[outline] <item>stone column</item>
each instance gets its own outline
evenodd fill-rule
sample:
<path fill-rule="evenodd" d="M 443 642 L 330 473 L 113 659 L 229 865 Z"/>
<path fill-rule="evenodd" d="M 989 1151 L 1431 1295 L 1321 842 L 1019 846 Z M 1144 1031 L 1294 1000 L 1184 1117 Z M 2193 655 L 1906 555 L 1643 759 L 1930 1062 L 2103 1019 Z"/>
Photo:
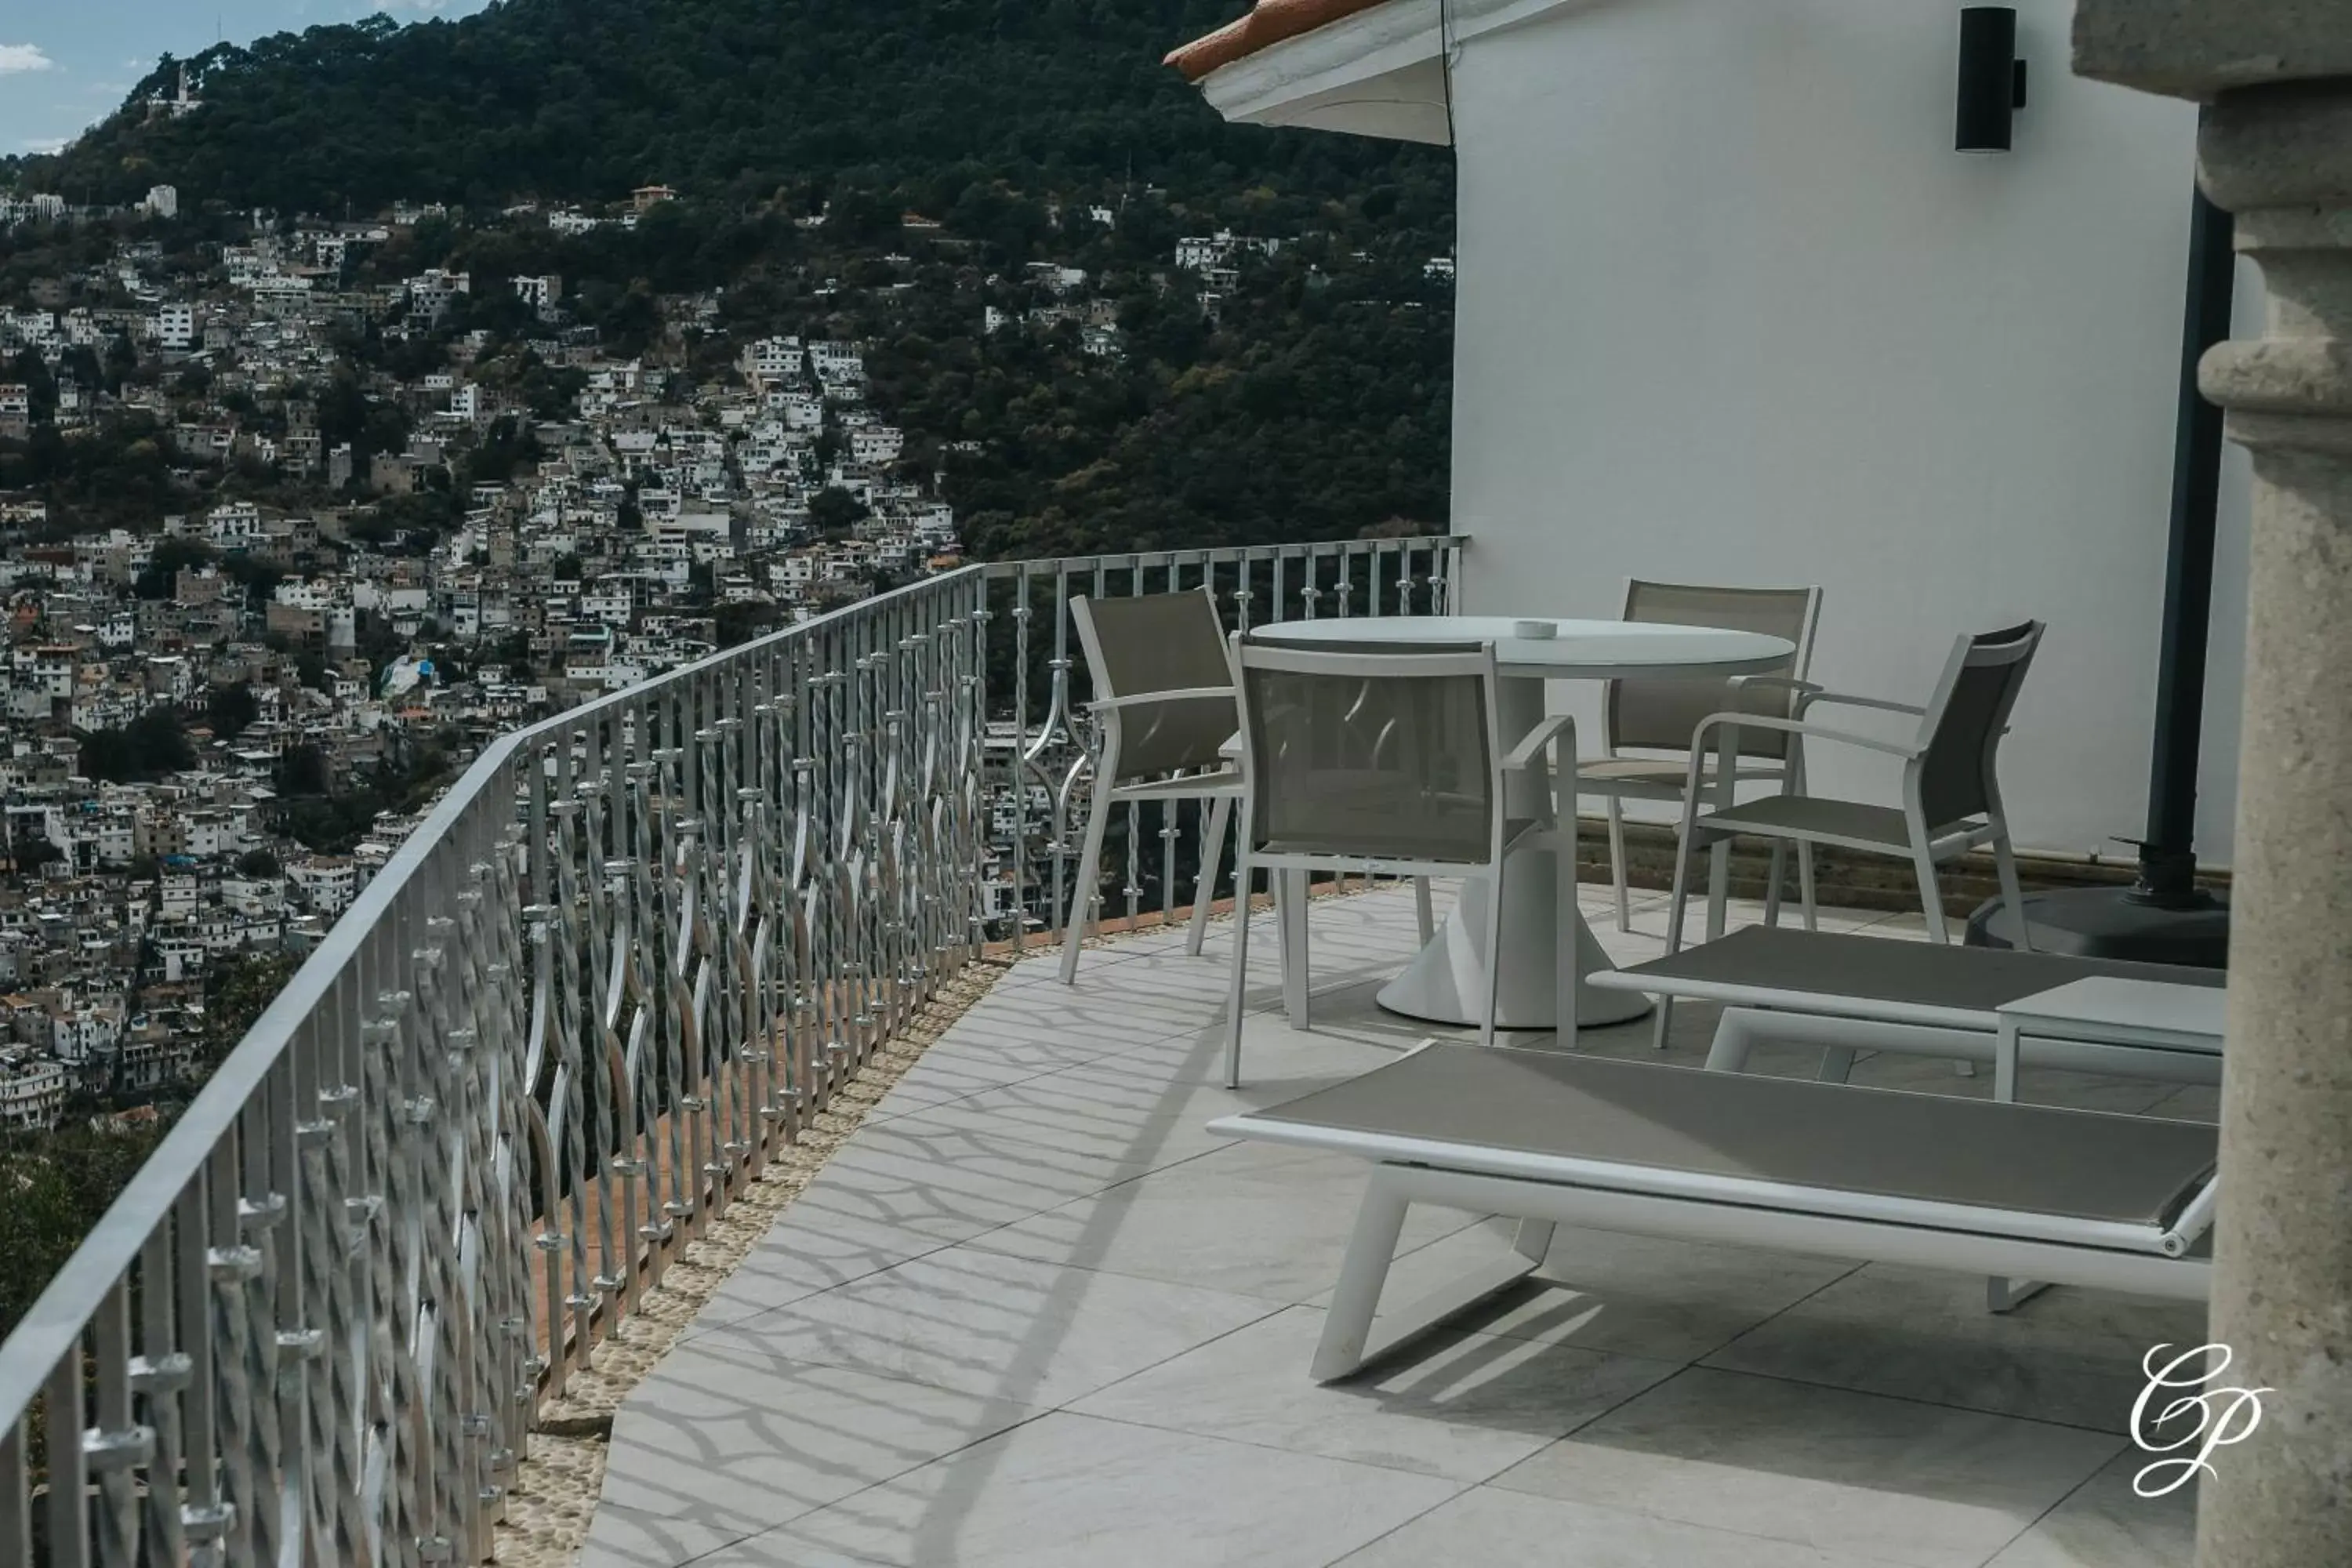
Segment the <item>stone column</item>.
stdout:
<path fill-rule="evenodd" d="M 2272 1387 L 2253 1436 L 2214 1454 L 2200 1496 L 2199 1568 L 2344 1568 L 2352 1563 L 2352 0 L 2081 0 L 2074 36 L 2077 73 L 2205 101 L 2199 176 L 2211 200 L 2235 215 L 2238 248 L 2260 263 L 2270 296 L 2263 338 L 2219 344 L 2201 363 L 2202 389 L 2227 411 L 2229 436 L 2251 451 L 2255 477 L 2231 941 L 2228 1056 L 2221 1100 L 2221 1184 L 2210 1336 L 2236 1352 L 2224 1384 Z"/>

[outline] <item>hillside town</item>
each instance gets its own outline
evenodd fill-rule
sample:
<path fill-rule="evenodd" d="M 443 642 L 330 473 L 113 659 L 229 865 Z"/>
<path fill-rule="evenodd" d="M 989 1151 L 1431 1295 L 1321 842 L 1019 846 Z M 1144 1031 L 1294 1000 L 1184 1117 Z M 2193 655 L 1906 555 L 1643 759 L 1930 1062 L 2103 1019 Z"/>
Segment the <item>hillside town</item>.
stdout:
<path fill-rule="evenodd" d="M 0 228 L 112 234 L 102 259 L 0 289 L 0 454 L 37 481 L 0 489 L 0 595 L 7 618 L 0 696 L 0 1128 L 42 1128 L 92 1099 L 121 1107 L 184 1084 L 198 1064 L 207 974 L 241 954 L 307 952 L 359 896 L 473 752 L 497 734 L 858 597 L 961 563 L 961 542 L 940 469 L 955 442 L 914 448 L 870 392 L 864 340 L 730 331 L 720 290 L 659 297 L 654 323 L 632 343 L 581 318 L 563 277 L 425 268 L 387 279 L 370 262 L 446 212 L 406 204 L 367 222 L 250 216 L 228 238 L 177 239 L 178 193 L 161 186 L 135 212 L 76 209 L 51 195 L 0 200 Z M 1048 263 L 978 282 L 980 333 L 1066 332 L 1087 356 L 1122 353 L 1116 311 L 1080 268 Z M 1209 311 L 1242 261 L 1276 243 L 1222 233 L 1182 239 L 1171 261 Z M 675 193 L 653 184 L 604 208 L 511 209 L 507 222 L 566 236 L 631 227 Z M 997 780 L 995 916 L 1014 921 L 1037 889 L 1012 887 L 1010 781 Z"/>

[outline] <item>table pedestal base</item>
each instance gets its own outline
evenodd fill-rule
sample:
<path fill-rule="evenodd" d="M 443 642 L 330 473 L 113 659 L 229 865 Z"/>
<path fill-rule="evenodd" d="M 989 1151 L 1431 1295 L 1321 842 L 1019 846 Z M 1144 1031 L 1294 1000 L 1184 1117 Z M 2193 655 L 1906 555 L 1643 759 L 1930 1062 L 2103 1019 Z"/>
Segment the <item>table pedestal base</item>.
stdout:
<path fill-rule="evenodd" d="M 1577 921 L 1576 1005 L 1580 1028 L 1625 1022 L 1647 1014 L 1654 1004 L 1639 993 L 1593 989 L 1581 976 L 1614 966 L 1573 904 L 1562 912 L 1555 897 L 1553 851 L 1530 848 L 1512 857 L 1507 868 L 1501 934 L 1502 965 L 1497 1007 L 1498 1028 L 1550 1030 L 1557 1028 L 1557 920 L 1566 917 Z M 1465 879 L 1460 897 L 1433 939 L 1399 976 L 1377 993 L 1376 1002 L 1389 1011 L 1430 1022 L 1475 1026 L 1483 1009 L 1483 949 L 1490 884 L 1484 879 Z"/>

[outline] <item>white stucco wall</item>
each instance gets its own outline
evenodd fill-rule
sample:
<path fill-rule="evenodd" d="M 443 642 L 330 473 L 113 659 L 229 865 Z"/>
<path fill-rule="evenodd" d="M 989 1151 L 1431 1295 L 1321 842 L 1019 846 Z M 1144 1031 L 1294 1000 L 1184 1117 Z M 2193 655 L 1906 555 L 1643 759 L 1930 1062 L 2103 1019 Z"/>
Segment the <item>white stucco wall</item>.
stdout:
<path fill-rule="evenodd" d="M 2019 12 L 2032 88 L 2011 154 L 1969 156 L 1952 151 L 1958 6 L 1948 0 L 1620 0 L 1564 8 L 1462 46 L 1454 84 L 1460 207 L 1454 522 L 1472 535 L 1470 601 L 1481 612 L 1614 616 L 1628 576 L 1733 583 L 1820 582 L 1826 593 L 1814 677 L 1839 688 L 1924 701 L 1955 635 L 2039 616 L 2051 626 L 2003 756 L 2003 784 L 2021 846 L 2084 851 L 2143 826 L 2171 462 L 2196 111 L 2069 75 L 2065 0 L 2029 0 Z M 2198 847 L 2208 863 L 2228 861 L 2242 617 L 2246 472 L 2233 448 L 2226 477 Z M 1816 786 L 1892 797 L 1883 761 L 1816 752 Z M 1560 686 L 1553 700 L 1595 721 L 1591 692 Z"/>

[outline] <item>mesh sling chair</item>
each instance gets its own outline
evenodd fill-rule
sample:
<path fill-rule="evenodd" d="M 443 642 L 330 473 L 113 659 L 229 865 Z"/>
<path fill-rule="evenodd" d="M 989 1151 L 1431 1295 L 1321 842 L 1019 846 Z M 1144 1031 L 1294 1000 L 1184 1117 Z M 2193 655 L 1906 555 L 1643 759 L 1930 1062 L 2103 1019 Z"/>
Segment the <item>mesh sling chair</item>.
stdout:
<path fill-rule="evenodd" d="M 1129 802 L 1199 800 L 1207 809 L 1199 876 L 1188 928 L 1187 954 L 1199 955 L 1234 806 L 1242 791 L 1230 650 L 1211 592 L 1206 586 L 1179 593 L 1071 599 L 1071 615 L 1097 695 L 1087 707 L 1099 724 L 1100 749 L 1094 762 L 1094 784 L 1075 887 L 1078 903 L 1064 936 L 1061 979 L 1074 984 L 1089 908 L 1097 901 L 1104 837 L 1115 806 Z M 1286 959 L 1304 973 L 1304 885 L 1276 889 L 1286 932 Z M 1434 934 L 1428 885 L 1416 880 L 1417 910 L 1424 943 Z M 1236 877 L 1237 899 L 1246 884 Z"/>
<path fill-rule="evenodd" d="M 1798 716 L 1785 719 L 1727 711 L 1706 718 L 1694 736 L 1689 794 L 1681 833 L 1667 934 L 1667 954 L 1679 952 L 1692 851 L 1741 836 L 1816 844 L 1908 858 L 1916 869 L 1929 940 L 1941 944 L 1948 940 L 1936 871 L 1937 865 L 1985 845 L 1992 848 L 2003 897 L 2023 942 L 2026 930 L 2017 872 L 1996 775 L 1996 752 L 2044 628 L 2039 621 L 2011 627 L 1958 639 L 1930 702 L 1922 707 L 1806 688 L 1801 690 Z M 1731 731 L 1754 726 L 1777 729 L 1815 741 L 1860 747 L 1901 758 L 1904 763 L 1900 807 L 1785 793 L 1700 814 L 1699 755 L 1711 731 L 1718 732 L 1720 752 L 1730 753 L 1738 743 Z M 1815 723 L 1807 715 L 1822 705 L 1842 705 L 1916 715 L 1919 727 L 1910 741 L 1890 741 Z M 1719 876 L 1709 891 L 1708 938 L 1723 935 L 1726 889 Z M 1659 1003 L 1654 1040 L 1664 1047 L 1672 1009 L 1671 996 Z"/>
<path fill-rule="evenodd" d="M 1703 717 L 1725 708 L 1790 718 L 1810 663 L 1822 591 L 1818 587 L 1770 588 L 1721 587 L 1633 580 L 1628 584 L 1622 620 L 1629 622 L 1708 626 L 1759 632 L 1793 643 L 1794 656 L 1781 670 L 1734 679 L 1727 688 L 1692 679 L 1622 679 L 1609 683 L 1604 700 L 1602 755 L 1580 763 L 1577 793 L 1605 799 L 1612 879 L 1618 929 L 1631 930 L 1622 803 L 1626 798 L 1685 803 L 1693 731 Z M 1801 789 L 1801 740 L 1782 731 L 1743 726 L 1732 782 Z M 1798 842 L 1801 897 L 1809 930 L 1815 924 L 1811 846 Z M 1775 843 L 1768 897 L 1778 909 L 1785 846 Z M 1703 782 L 1717 784 L 1716 757 L 1702 761 Z"/>
<path fill-rule="evenodd" d="M 1234 656 L 1239 688 L 1245 787 L 1236 853 L 1237 884 L 1259 867 L 1277 873 L 1324 869 L 1410 876 L 1482 875 L 1500 880 L 1508 857 L 1522 847 L 1551 841 L 1561 900 L 1574 900 L 1573 816 L 1558 812 L 1552 793 L 1576 758 L 1572 718 L 1552 714 L 1505 753 L 1498 740 L 1496 661 L 1492 644 L 1399 652 L 1310 648 L 1235 637 Z M 1245 905 L 1237 921 L 1230 982 L 1226 1083 L 1238 1088 L 1249 924 Z M 1480 1041 L 1494 1039 L 1501 898 L 1490 898 L 1482 950 L 1485 969 Z M 1561 995 L 1559 1028 L 1573 1039 L 1574 921 L 1563 919 L 1557 963 Z M 1508 780 L 1542 778 L 1547 751 L 1553 768 L 1525 816 L 1511 816 Z"/>
<path fill-rule="evenodd" d="M 1073 622 L 1093 679 L 1096 700 L 1087 706 L 1100 726 L 1093 789 L 1061 963 L 1061 980 L 1074 984 L 1089 908 L 1097 901 L 1105 833 L 1115 806 L 1128 802 L 1198 800 L 1210 810 L 1186 951 L 1198 955 L 1234 803 L 1241 795 L 1243 777 L 1225 752 L 1239 726 L 1228 649 L 1213 595 L 1204 587 L 1186 592 L 1070 601 Z"/>

